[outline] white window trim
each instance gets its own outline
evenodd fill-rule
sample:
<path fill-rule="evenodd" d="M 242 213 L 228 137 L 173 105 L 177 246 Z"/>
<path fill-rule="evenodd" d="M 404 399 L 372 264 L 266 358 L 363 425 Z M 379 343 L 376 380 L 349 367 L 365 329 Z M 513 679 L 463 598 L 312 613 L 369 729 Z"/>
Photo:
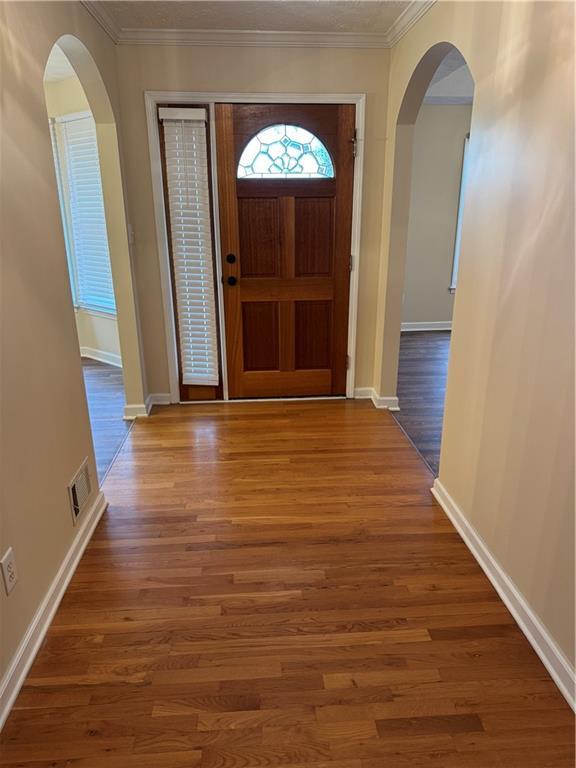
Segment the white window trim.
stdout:
<path fill-rule="evenodd" d="M 454 248 L 450 284 L 448 289 L 450 293 L 454 294 L 456 290 L 460 259 L 462 223 L 465 199 L 466 185 L 467 179 L 469 142 L 470 134 L 468 133 L 464 139 L 459 190 L 458 204 Z"/>
<path fill-rule="evenodd" d="M 106 311 L 102 309 L 93 309 L 88 307 L 80 306 L 75 304 L 74 307 L 76 313 L 81 312 L 88 315 L 95 317 L 100 317 L 108 319 L 116 319 L 118 313 L 110 312 Z"/>
<path fill-rule="evenodd" d="M 356 356 L 360 244 L 365 112 L 366 94 L 254 93 L 155 91 L 145 91 L 145 98 L 156 232 L 163 300 L 170 387 L 170 402 L 180 402 L 178 359 L 165 209 L 158 115 L 158 105 L 208 105 L 210 137 L 215 251 L 215 264 L 217 283 L 217 303 L 220 333 L 219 343 L 223 385 L 223 399 L 228 400 L 226 353 L 226 335 L 222 283 L 219 208 L 217 180 L 215 122 L 215 103 L 337 104 L 354 104 L 356 108 L 356 155 L 354 171 L 351 252 L 350 294 L 347 348 L 349 363 L 346 382 L 346 395 L 351 399 L 354 395 L 355 367 Z"/>
<path fill-rule="evenodd" d="M 50 118 L 52 122 L 57 123 L 63 123 L 72 122 L 76 120 L 84 119 L 92 117 L 92 113 L 88 110 L 74 113 L 68 113 L 64 115 L 57 116 Z"/>

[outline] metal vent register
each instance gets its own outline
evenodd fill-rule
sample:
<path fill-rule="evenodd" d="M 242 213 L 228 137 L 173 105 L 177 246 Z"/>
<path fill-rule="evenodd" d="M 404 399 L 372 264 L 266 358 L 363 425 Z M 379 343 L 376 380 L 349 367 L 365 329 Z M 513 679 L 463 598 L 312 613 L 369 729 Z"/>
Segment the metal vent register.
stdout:
<path fill-rule="evenodd" d="M 75 523 L 83 510 L 90 495 L 91 491 L 91 485 L 88 464 L 88 459 L 85 459 L 80 468 L 72 480 L 68 488 L 69 495 L 73 520 Z"/>

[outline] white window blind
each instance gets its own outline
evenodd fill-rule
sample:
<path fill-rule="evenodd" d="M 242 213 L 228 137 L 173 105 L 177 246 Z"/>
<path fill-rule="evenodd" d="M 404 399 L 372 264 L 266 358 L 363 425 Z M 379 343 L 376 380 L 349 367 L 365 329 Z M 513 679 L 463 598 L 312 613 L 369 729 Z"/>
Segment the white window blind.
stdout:
<path fill-rule="evenodd" d="M 61 118 L 52 122 L 53 145 L 58 176 L 61 207 L 65 224 L 66 245 L 75 305 L 82 308 L 110 313 L 116 312 L 103 199 L 95 121 L 91 114 Z"/>
<path fill-rule="evenodd" d="M 186 385 L 218 385 L 219 379 L 211 220 L 205 110 L 164 108 L 159 111 L 164 129 L 166 176 L 168 195 L 175 298 L 180 351 L 182 383 Z"/>

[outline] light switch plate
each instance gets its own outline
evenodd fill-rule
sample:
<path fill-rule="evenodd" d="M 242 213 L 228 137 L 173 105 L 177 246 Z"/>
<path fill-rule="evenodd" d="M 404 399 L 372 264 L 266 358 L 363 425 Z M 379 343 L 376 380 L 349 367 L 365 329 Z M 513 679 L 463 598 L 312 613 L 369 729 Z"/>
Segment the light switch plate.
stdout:
<path fill-rule="evenodd" d="M 6 593 L 8 596 L 16 584 L 17 580 L 17 573 L 14 553 L 11 546 L 6 552 L 0 561 L 0 565 L 2 573 Z"/>

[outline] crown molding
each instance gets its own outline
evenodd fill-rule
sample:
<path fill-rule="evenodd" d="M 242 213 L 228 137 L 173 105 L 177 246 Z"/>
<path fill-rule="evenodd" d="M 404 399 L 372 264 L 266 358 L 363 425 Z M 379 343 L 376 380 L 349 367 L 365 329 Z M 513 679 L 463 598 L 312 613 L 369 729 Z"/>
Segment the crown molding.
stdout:
<path fill-rule="evenodd" d="M 408 7 L 402 13 L 393 23 L 387 31 L 386 35 L 387 39 L 387 47 L 392 48 L 414 25 L 418 20 L 424 16 L 427 12 L 438 0 L 412 0 Z"/>
<path fill-rule="evenodd" d="M 81 0 L 81 3 L 116 44 L 118 43 L 121 34 L 121 30 L 118 26 L 115 21 L 105 8 L 105 3 L 94 0 Z"/>
<path fill-rule="evenodd" d="M 387 48 L 386 35 L 374 33 L 331 33 L 242 30 L 218 30 L 122 29 L 118 40 L 119 44 L 177 45 L 225 47 L 268 47 L 343 48 Z"/>
<path fill-rule="evenodd" d="M 434 5 L 437 0 L 413 0 L 399 18 L 394 22 L 386 33 L 324 32 L 299 32 L 244 30 L 145 29 L 119 28 L 105 7 L 105 3 L 97 0 L 81 0 L 83 5 L 102 27 L 117 45 L 186 45 L 200 47 L 293 47 L 383 49 L 390 48 L 397 43 L 416 22 Z"/>

